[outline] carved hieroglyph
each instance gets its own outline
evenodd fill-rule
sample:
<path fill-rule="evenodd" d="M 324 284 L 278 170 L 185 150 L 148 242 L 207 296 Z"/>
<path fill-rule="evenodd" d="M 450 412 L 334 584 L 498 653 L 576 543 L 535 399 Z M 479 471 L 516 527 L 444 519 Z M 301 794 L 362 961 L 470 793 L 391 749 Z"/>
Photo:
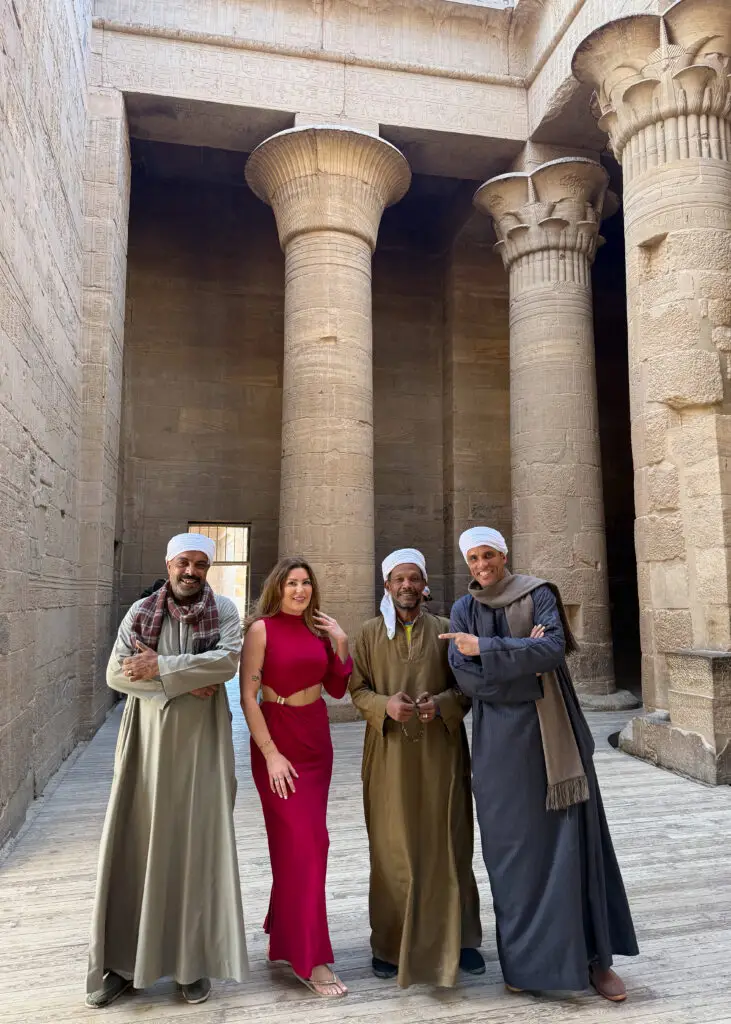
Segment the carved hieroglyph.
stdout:
<path fill-rule="evenodd" d="M 574 56 L 574 74 L 595 87 L 598 112 L 624 170 L 632 425 L 637 519 L 636 529 L 643 652 L 643 682 L 646 705 L 670 709 L 673 723 L 706 736 L 709 743 L 718 741 L 720 704 L 697 670 L 674 674 L 669 651 L 730 649 L 729 595 L 731 523 L 731 407 L 729 400 L 731 321 L 731 5 L 725 0 L 680 0 L 661 17 L 646 16 L 613 22 L 589 36 Z M 726 715 L 725 733 L 731 735 L 731 716 Z"/>
<path fill-rule="evenodd" d="M 368 133 L 333 126 L 288 129 L 268 139 L 249 156 L 245 175 L 253 191 L 272 206 L 285 256 L 285 317 L 280 526 L 280 554 L 301 554 L 311 559 L 320 576 L 325 604 L 350 631 L 373 613 L 374 571 L 373 410 L 371 284 L 371 259 L 383 210 L 403 197 L 410 184 L 410 170 L 404 157 L 394 146 Z"/>
<path fill-rule="evenodd" d="M 499 239 L 497 247 L 510 274 L 511 454 L 513 519 L 513 566 L 548 578 L 559 585 L 582 649 L 573 666 L 578 686 L 586 693 L 607 694 L 615 690 L 607 587 L 606 556 L 592 318 L 591 272 L 609 177 L 600 165 L 588 159 L 567 158 L 548 162 L 531 173 L 504 174 L 485 183 L 475 195 L 476 206 L 493 217 Z"/>

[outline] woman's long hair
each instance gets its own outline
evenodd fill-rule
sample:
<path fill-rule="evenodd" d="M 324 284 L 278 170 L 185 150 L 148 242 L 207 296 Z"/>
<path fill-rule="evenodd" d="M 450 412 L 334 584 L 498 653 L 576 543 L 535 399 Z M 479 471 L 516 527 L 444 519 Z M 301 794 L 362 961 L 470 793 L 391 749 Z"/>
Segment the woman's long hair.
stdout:
<path fill-rule="evenodd" d="M 307 627 L 316 636 L 323 635 L 317 628 L 314 621 L 314 612 L 320 609 L 320 595 L 318 583 L 310 565 L 303 557 L 284 557 L 278 561 L 264 582 L 259 598 L 252 613 L 246 620 L 244 626 L 244 634 L 256 620 L 275 616 L 281 611 L 283 589 L 289 574 L 296 569 L 303 569 L 307 574 L 312 585 L 312 593 L 311 600 L 302 616 Z"/>

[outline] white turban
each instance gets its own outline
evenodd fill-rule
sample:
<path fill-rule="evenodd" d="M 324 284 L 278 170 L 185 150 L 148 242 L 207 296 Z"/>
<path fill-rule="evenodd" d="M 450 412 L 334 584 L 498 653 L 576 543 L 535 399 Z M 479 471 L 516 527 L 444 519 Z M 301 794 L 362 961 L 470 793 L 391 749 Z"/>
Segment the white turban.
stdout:
<path fill-rule="evenodd" d="M 405 548 L 394 551 L 383 560 L 382 569 L 384 584 L 388 579 L 389 575 L 397 566 L 405 564 L 416 564 L 420 569 L 426 581 L 428 579 L 424 555 L 418 549 Z M 396 630 L 396 611 L 392 596 L 389 592 L 385 591 L 380 607 L 386 627 L 388 638 L 393 640 Z"/>
<path fill-rule="evenodd" d="M 213 563 L 215 555 L 215 542 L 210 538 L 198 533 L 185 533 L 174 536 L 168 543 L 166 555 L 166 562 L 170 561 L 183 552 L 192 551 L 200 551 L 207 555 L 209 563 Z"/>
<path fill-rule="evenodd" d="M 468 551 L 481 546 L 487 546 L 508 556 L 508 547 L 503 535 L 496 530 L 488 527 L 475 527 L 462 533 L 459 539 L 459 547 L 466 561 Z"/>

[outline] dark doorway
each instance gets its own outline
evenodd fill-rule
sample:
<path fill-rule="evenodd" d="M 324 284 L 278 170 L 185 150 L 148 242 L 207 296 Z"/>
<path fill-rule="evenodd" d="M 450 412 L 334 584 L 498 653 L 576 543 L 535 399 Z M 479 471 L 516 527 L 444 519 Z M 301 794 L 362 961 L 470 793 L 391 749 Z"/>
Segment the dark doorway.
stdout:
<path fill-rule="evenodd" d="M 597 255 L 593 276 L 596 364 L 607 545 L 608 573 L 616 680 L 618 688 L 628 689 L 640 696 L 641 690 L 641 659 L 637 573 L 634 539 L 634 494 L 630 423 L 628 348 L 623 216 L 621 209 L 602 224 L 601 232 L 606 242 Z M 607 160 L 612 180 L 611 187 L 619 193 L 621 187 L 621 176 L 616 162 Z"/>

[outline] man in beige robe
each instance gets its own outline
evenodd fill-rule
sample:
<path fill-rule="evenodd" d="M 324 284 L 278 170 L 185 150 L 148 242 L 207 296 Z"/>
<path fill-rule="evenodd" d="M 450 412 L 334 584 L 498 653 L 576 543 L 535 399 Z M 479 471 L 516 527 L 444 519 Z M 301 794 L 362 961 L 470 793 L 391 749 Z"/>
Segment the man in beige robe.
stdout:
<path fill-rule="evenodd" d="M 471 704 L 457 692 L 440 636 L 447 621 L 422 609 L 427 577 L 424 556 L 415 549 L 403 549 L 390 555 L 382 564 L 385 590 L 380 615 L 364 624 L 356 643 L 350 689 L 354 704 L 367 721 L 362 772 L 371 864 L 369 903 L 374 974 L 381 978 L 397 977 L 400 987 L 421 983 L 453 987 L 460 968 L 474 974 L 484 973 L 484 961 L 477 949 L 482 939 L 477 888 L 472 870 L 473 820 L 469 753 L 463 717 Z"/>
<path fill-rule="evenodd" d="M 224 683 L 236 674 L 241 646 L 241 622 L 233 601 L 213 594 L 205 579 L 216 549 L 211 539 L 194 533 L 172 538 L 167 553 L 168 582 L 161 589 L 132 606 L 122 622 L 107 670 L 107 684 L 128 695 L 116 748 L 113 783 L 102 837 L 87 978 L 87 1005 L 96 1009 L 110 1004 L 129 987 L 146 988 L 162 977 L 175 978 L 187 1003 L 205 1002 L 211 992 L 210 977 L 244 980 L 248 967 L 233 819 L 236 785 L 230 711 Z"/>

